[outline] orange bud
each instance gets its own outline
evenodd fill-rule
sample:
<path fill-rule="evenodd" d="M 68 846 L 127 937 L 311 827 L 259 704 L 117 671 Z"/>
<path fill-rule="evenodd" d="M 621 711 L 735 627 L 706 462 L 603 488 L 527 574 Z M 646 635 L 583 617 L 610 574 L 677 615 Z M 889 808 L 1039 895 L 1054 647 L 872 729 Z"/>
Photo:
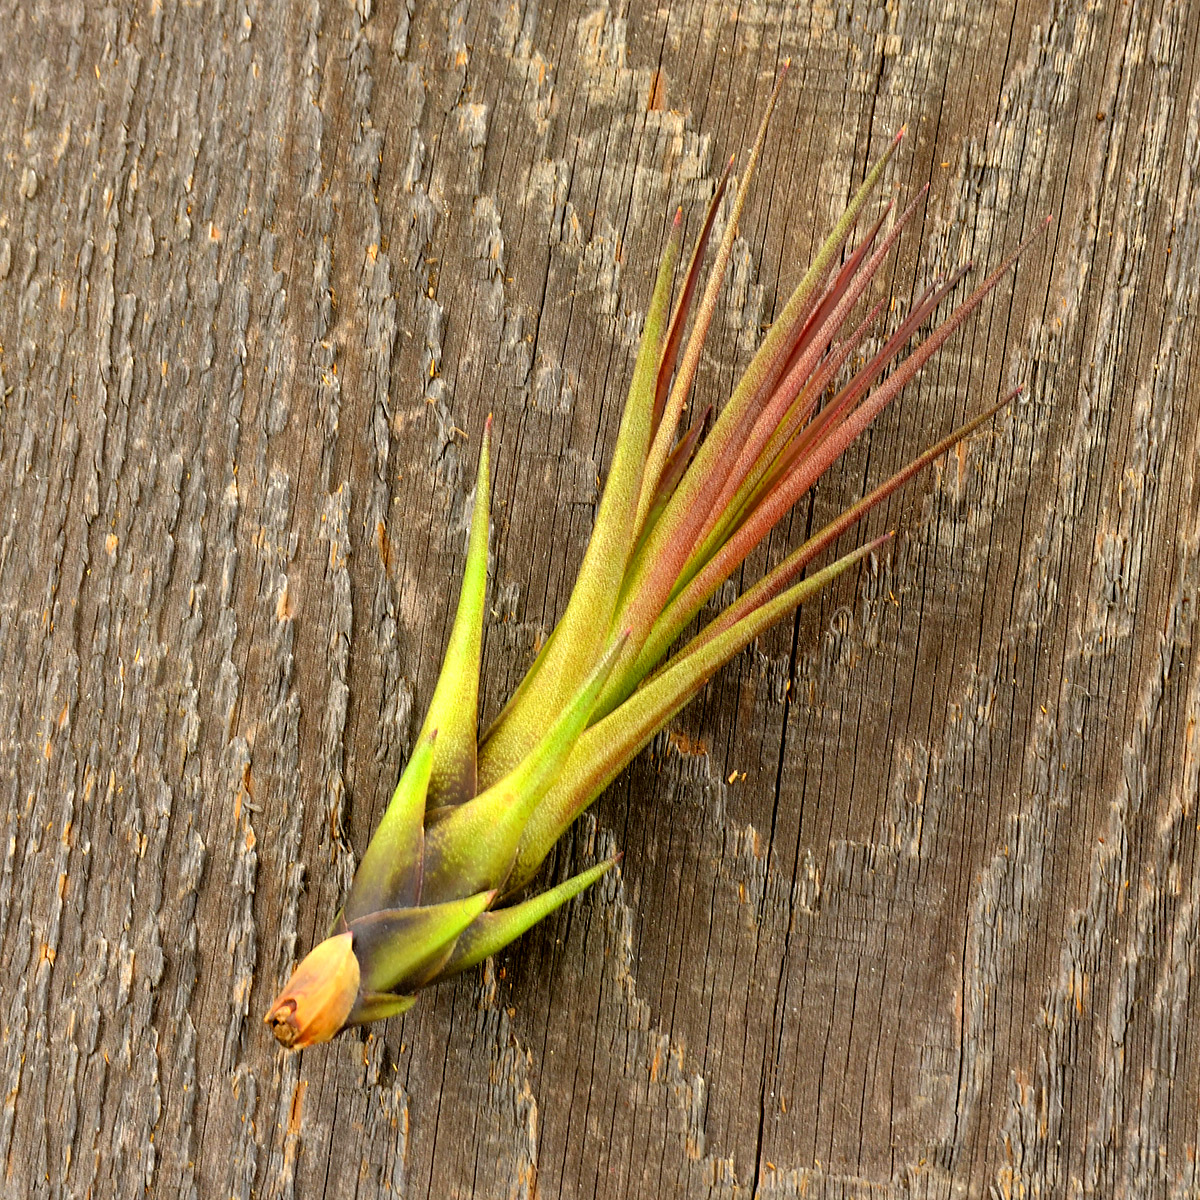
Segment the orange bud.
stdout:
<path fill-rule="evenodd" d="M 325 940 L 312 950 L 296 969 L 288 983 L 273 1003 L 265 1019 L 277 1040 L 287 1049 L 297 1049 L 330 1040 L 344 1025 L 355 1003 L 360 986 L 360 968 L 353 950 L 353 937 L 349 931 Z"/>

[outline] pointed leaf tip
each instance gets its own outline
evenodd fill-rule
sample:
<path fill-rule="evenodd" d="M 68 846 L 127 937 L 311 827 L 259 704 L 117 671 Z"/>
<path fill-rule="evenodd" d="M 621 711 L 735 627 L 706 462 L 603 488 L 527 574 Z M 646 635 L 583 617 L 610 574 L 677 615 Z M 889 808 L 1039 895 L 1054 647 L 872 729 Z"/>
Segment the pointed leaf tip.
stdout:
<path fill-rule="evenodd" d="M 482 913 L 462 934 L 449 958 L 437 975 L 439 980 L 452 976 L 494 954 L 566 902 L 594 883 L 616 864 L 620 856 L 615 855 L 553 888 L 514 905 Z"/>

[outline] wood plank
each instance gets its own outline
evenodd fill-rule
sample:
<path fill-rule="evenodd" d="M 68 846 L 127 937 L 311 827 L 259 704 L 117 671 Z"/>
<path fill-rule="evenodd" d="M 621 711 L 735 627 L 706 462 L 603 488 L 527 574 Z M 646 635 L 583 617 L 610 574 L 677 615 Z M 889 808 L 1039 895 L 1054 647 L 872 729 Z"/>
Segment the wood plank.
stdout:
<path fill-rule="evenodd" d="M 14 1196 L 943 1197 L 1006 1195 L 1182 1196 L 1200 1193 L 1197 796 L 1200 389 L 1200 7 L 1192 0 L 1088 4 L 586 4 L 86 5 L 5 5 L 0 88 L 0 936 L 0 1191 Z M 720 402 L 871 158 L 908 122 L 886 186 L 930 194 L 885 280 L 901 306 L 939 268 L 996 262 L 1049 212 L 1050 236 L 746 567 L 747 581 L 928 442 L 1022 380 L 1029 390 L 1011 411 L 845 542 L 899 528 L 894 550 L 755 643 L 679 716 L 561 843 L 545 873 L 556 881 L 618 847 L 622 868 L 489 964 L 377 1029 L 287 1057 L 259 1022 L 271 995 L 331 920 L 418 728 L 453 614 L 481 426 L 495 413 L 495 529 L 482 702 L 495 715 L 565 603 L 609 458 L 657 258 L 677 204 L 694 231 L 727 155 L 744 156 L 784 58 L 793 62 L 697 385 L 702 402 Z"/>

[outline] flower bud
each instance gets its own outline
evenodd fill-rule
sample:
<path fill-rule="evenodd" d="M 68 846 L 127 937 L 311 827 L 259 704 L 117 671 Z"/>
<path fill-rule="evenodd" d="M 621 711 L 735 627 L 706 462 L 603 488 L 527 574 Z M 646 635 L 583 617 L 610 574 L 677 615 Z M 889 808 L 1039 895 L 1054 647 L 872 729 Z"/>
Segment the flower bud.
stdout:
<path fill-rule="evenodd" d="M 273 1003 L 265 1019 L 277 1039 L 286 1049 L 298 1049 L 330 1040 L 344 1025 L 355 1003 L 360 986 L 360 968 L 353 950 L 353 934 L 346 932 L 325 940 L 312 950 L 296 969 L 288 983 Z"/>

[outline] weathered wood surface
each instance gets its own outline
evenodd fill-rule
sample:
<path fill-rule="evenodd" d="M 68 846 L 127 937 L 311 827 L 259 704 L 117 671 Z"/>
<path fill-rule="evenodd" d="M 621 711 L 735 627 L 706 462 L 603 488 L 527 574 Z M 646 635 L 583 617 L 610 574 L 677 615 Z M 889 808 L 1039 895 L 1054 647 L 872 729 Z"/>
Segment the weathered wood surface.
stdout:
<path fill-rule="evenodd" d="M 1196 315 L 1200 257 L 1200 4 L 790 4 L 502 4 L 20 4 L 0 14 L 0 823 L 0 1189 L 5 1196 L 608 1197 L 1184 1196 L 1200 1191 L 1197 796 L 1200 389 Z M 1040 249 L 770 545 L 755 569 L 926 441 L 1022 379 L 1030 391 L 1010 413 L 868 525 L 904 531 L 894 553 L 737 659 L 564 841 L 550 867 L 556 878 L 619 846 L 623 869 L 499 959 L 378 1030 L 289 1058 L 259 1024 L 268 998 L 331 917 L 408 749 L 439 661 L 465 547 L 465 505 L 483 417 L 496 413 L 496 529 L 483 707 L 493 715 L 561 607 L 589 528 L 668 214 L 680 202 L 694 229 L 725 155 L 745 149 L 775 73 L 794 61 L 699 386 L 718 401 L 869 159 L 908 121 L 889 185 L 932 190 L 889 280 L 900 296 L 963 255 L 993 263 L 1048 211 L 1058 219 Z"/>

